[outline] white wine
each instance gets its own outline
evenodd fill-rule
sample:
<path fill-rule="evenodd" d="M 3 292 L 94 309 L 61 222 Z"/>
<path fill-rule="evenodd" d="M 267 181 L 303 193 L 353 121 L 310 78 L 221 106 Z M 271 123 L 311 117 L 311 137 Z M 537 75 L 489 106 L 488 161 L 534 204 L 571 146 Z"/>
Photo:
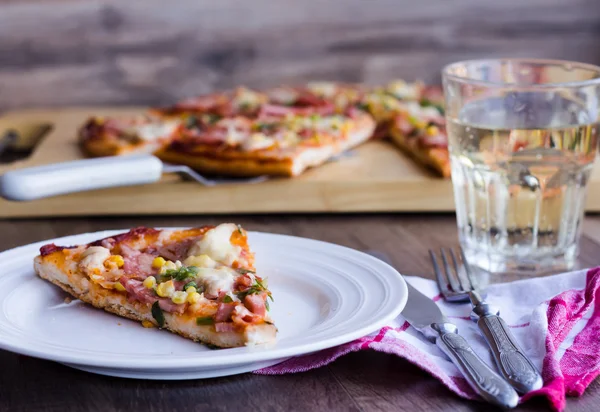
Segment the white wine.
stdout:
<path fill-rule="evenodd" d="M 585 112 L 573 101 L 561 98 L 550 101 L 544 96 L 530 94 L 525 97 L 524 111 L 515 110 L 514 97 L 494 98 L 475 102 L 464 106 L 458 119 L 448 119 L 452 175 L 460 240 L 471 263 L 493 272 L 527 272 L 540 269 L 560 269 L 572 267 L 576 257 L 586 195 L 586 184 L 590 176 L 597 150 L 599 129 L 597 114 Z"/>

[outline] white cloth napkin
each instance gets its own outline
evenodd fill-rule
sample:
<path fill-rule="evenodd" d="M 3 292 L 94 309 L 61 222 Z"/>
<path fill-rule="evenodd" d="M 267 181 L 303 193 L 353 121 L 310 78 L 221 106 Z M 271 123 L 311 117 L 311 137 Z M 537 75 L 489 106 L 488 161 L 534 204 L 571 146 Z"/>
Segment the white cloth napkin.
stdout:
<path fill-rule="evenodd" d="M 600 268 L 488 286 L 487 301 L 501 308 L 501 315 L 511 329 L 515 337 L 523 349 L 542 373 L 545 387 L 520 399 L 524 401 L 533 396 L 546 396 L 555 410 L 562 411 L 565 406 L 565 395 L 579 396 L 600 371 Z M 427 340 L 400 316 L 391 323 L 375 333 L 344 345 L 311 354 L 290 359 L 280 364 L 254 372 L 261 374 L 280 374 L 306 371 L 329 363 L 346 353 L 368 349 L 394 354 L 403 357 L 427 371 L 458 395 L 475 400 L 477 396 L 457 369 L 434 343 Z M 438 304 L 446 316 L 458 326 L 459 332 L 472 346 L 479 356 L 491 366 L 495 368 L 489 349 L 476 324 L 469 319 L 471 304 L 457 304 L 447 303 L 443 300 L 434 281 L 416 277 L 405 277 L 407 281 Z"/>

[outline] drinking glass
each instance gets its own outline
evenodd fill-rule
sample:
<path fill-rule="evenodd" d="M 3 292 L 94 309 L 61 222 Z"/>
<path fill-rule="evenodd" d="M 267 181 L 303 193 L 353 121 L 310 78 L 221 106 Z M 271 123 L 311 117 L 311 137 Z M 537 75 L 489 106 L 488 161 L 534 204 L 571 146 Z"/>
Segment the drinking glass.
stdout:
<path fill-rule="evenodd" d="M 596 156 L 599 130 L 600 66 L 565 61 L 530 59 L 491 59 L 460 62 L 449 65 L 443 69 L 443 80 L 452 178 L 460 243 L 470 264 L 492 273 L 538 274 L 573 268 L 577 256 L 586 199 L 586 189 Z"/>

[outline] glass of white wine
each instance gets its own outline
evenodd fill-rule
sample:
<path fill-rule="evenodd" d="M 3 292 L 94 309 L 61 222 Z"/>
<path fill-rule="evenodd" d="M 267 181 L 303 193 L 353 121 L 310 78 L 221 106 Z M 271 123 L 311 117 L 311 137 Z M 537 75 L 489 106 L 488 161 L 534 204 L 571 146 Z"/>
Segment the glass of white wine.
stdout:
<path fill-rule="evenodd" d="M 446 103 L 446 114 L 459 240 L 470 264 L 492 273 L 540 274 L 570 269 L 575 265 L 584 215 L 587 187 L 596 157 L 600 124 L 600 67 L 567 61 L 528 59 L 493 59 L 458 62 L 445 67 L 442 73 Z"/>

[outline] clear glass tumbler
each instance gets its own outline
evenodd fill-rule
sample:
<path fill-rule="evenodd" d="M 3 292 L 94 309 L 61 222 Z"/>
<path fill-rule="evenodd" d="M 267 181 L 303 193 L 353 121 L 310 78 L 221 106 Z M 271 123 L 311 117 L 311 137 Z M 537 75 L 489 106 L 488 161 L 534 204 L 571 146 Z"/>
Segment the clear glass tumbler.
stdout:
<path fill-rule="evenodd" d="M 445 67 L 443 71 L 447 124 L 459 239 L 470 264 L 493 273 L 539 274 L 573 268 L 577 255 L 586 198 L 586 187 L 592 171 L 598 145 L 600 105 L 600 67 L 565 61 L 526 59 L 492 59 L 460 62 Z"/>

